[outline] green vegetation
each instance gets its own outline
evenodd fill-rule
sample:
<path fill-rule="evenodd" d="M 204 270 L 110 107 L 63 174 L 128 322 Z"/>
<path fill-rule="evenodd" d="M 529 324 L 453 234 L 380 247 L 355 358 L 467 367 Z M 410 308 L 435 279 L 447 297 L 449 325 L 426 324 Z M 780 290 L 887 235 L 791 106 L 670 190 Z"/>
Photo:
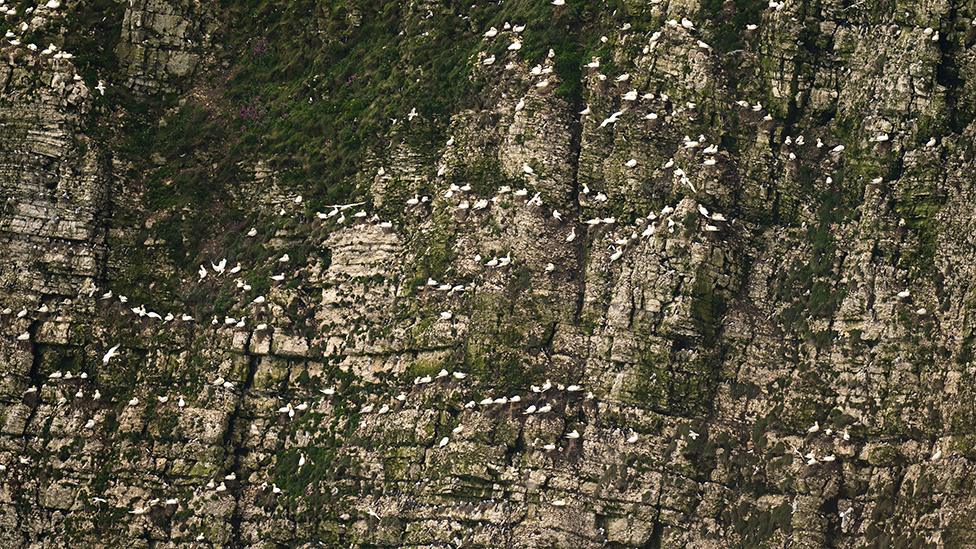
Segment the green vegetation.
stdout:
<path fill-rule="evenodd" d="M 243 2 L 223 2 L 233 32 L 226 37 L 234 59 L 226 85 L 227 112 L 237 118 L 235 131 L 241 131 L 241 153 L 271 158 L 286 179 L 333 203 L 363 193 L 353 184 L 366 152 L 385 149 L 385 136 L 391 131 L 422 149 L 440 144 L 451 113 L 473 102 L 474 94 L 483 83 L 471 79 L 469 59 L 483 47 L 503 52 L 509 41 L 499 39 L 482 44 L 483 30 L 509 22 L 527 25 L 520 57 L 530 63 L 542 62 L 551 48 L 562 83 L 557 94 L 579 100 L 583 45 L 590 36 L 586 33 L 601 7 L 588 4 L 580 8 L 576 3 L 557 9 L 544 2 L 513 0 L 500 5 L 450 1 L 433 4 L 430 12 L 394 1 L 371 3 L 342 0 L 325 3 L 303 0 L 285 4 L 266 0 L 251 0 Z M 410 123 L 406 115 L 414 108 L 420 117 Z"/>
<path fill-rule="evenodd" d="M 123 130 L 110 138 L 119 158 L 133 162 L 126 179 L 142 186 L 142 205 L 152 213 L 146 228 L 132 238 L 118 287 L 136 298 L 146 291 L 146 280 L 153 280 L 152 294 L 156 301 L 210 301 L 208 293 L 187 296 L 176 277 L 209 258 L 208 250 L 252 255 L 259 246 L 242 244 L 239 234 L 249 225 L 270 229 L 287 221 L 259 212 L 244 212 L 228 205 L 245 203 L 250 167 L 265 161 L 284 190 L 302 194 L 310 211 L 325 204 L 370 200 L 362 173 L 367 158 L 382 158 L 391 141 L 404 140 L 412 150 L 435 153 L 444 141 L 451 114 L 475 104 L 487 80 L 471 73 L 471 58 L 481 50 L 503 54 L 512 36 L 485 41 L 483 30 L 508 23 L 527 25 L 519 58 L 530 64 L 543 62 L 551 50 L 561 84 L 556 93 L 573 103 L 581 102 L 581 72 L 586 44 L 599 44 L 600 19 L 596 16 L 622 7 L 578 2 L 557 9 L 547 3 L 524 0 L 485 5 L 449 1 L 422 8 L 393 1 L 366 3 L 354 0 L 277 2 L 268 0 L 249 0 L 242 2 L 222 1 L 218 34 L 212 38 L 224 48 L 214 52 L 222 68 L 211 68 L 177 106 L 166 96 L 133 98 L 119 82 L 98 105 L 112 105 Z M 85 78 L 93 83 L 100 75 L 117 70 L 118 62 L 111 54 L 121 32 L 112 1 L 88 0 L 97 4 L 85 14 L 88 19 L 71 22 L 70 42 L 89 52 L 81 61 Z M 457 174 L 475 187 L 489 189 L 498 166 L 485 164 Z M 118 204 L 120 226 L 131 226 L 144 209 L 135 203 Z M 449 258 L 435 245 L 425 275 L 437 273 Z M 85 46 L 93 38 L 87 27 L 97 28 L 110 39 L 96 47 Z M 164 274 L 149 268 L 167 258 L 175 270 Z M 233 304 L 217 295 L 216 303 L 227 309 Z M 409 122 L 407 115 L 415 108 L 418 117 Z M 401 213 L 397 208 L 383 214 L 393 217 Z M 252 280 L 255 288 L 267 281 Z"/>
<path fill-rule="evenodd" d="M 552 337 L 555 312 L 539 298 L 531 298 L 522 290 L 517 289 L 514 281 L 509 294 L 500 296 L 487 294 L 477 296 L 472 300 L 470 329 L 463 353 L 464 370 L 470 372 L 477 380 L 506 391 L 517 391 L 526 389 L 531 383 L 541 382 L 546 376 L 544 361 L 537 358 Z"/>
<path fill-rule="evenodd" d="M 785 501 L 775 507 L 767 509 L 759 508 L 752 504 L 744 502 L 730 507 L 723 512 L 723 519 L 733 524 L 736 532 L 740 535 L 744 546 L 751 547 L 759 547 L 770 541 L 773 535 L 778 531 L 782 537 L 788 537 L 792 531 L 791 522 L 792 510 L 789 502 Z"/>
<path fill-rule="evenodd" d="M 742 48 L 744 40 L 743 34 L 748 24 L 758 24 L 761 20 L 762 11 L 767 8 L 767 2 L 762 0 L 703 0 L 698 16 L 699 20 L 707 20 L 712 24 L 706 31 L 707 42 L 719 53 L 725 53 Z"/>
<path fill-rule="evenodd" d="M 200 161 L 196 157 L 198 151 L 205 151 L 210 143 L 217 142 L 226 137 L 214 120 L 214 115 L 199 106 L 188 105 L 178 110 L 157 132 L 153 141 L 153 152 L 168 160 L 153 173 L 146 189 L 144 204 L 153 211 L 163 211 L 173 213 L 158 222 L 154 228 L 154 235 L 165 240 L 173 258 L 180 261 L 193 260 L 200 249 L 202 239 L 207 233 L 208 226 L 217 215 L 227 214 L 228 188 L 212 182 L 231 181 L 240 176 L 237 166 L 225 157 L 216 159 L 216 164 Z"/>
<path fill-rule="evenodd" d="M 836 335 L 832 332 L 816 332 L 811 326 L 811 320 L 830 318 L 845 295 L 846 287 L 838 281 L 835 271 L 838 249 L 834 231 L 856 209 L 852 202 L 857 199 L 850 195 L 851 191 L 844 188 L 842 174 L 836 174 L 830 188 L 808 191 L 819 193 L 816 223 L 807 225 L 807 240 L 811 247 L 808 261 L 794 264 L 792 270 L 780 274 L 777 281 L 777 292 L 780 299 L 791 304 L 780 313 L 780 319 L 786 326 L 795 326 L 800 334 L 811 339 L 819 346 L 827 345 Z"/>
<path fill-rule="evenodd" d="M 712 278 L 705 269 L 699 269 L 692 292 L 692 298 L 691 315 L 701 339 L 701 347 L 708 349 L 713 348 L 717 342 L 719 326 L 726 309 L 726 304 L 724 298 L 716 292 Z"/>
<path fill-rule="evenodd" d="M 898 262 L 913 279 L 930 275 L 935 268 L 934 262 L 940 225 L 936 217 L 945 205 L 946 197 L 938 189 L 937 183 L 920 178 L 906 178 L 908 185 L 902 185 L 900 189 L 902 194 L 894 205 L 894 209 L 910 231 L 913 238 L 909 239 Z"/>
<path fill-rule="evenodd" d="M 69 10 L 64 36 L 63 49 L 74 54 L 73 62 L 86 82 L 93 83 L 117 73 L 119 64 L 113 48 L 119 40 L 125 4 L 116 0 L 83 0 Z"/>
<path fill-rule="evenodd" d="M 641 354 L 637 367 L 637 377 L 629 392 L 631 401 L 671 415 L 679 415 L 689 417 L 707 413 L 713 400 L 718 381 L 719 372 L 710 361 L 712 355 L 709 348 L 703 348 L 700 355 L 690 358 L 684 353 L 676 353 L 673 357 L 668 350 L 658 349 L 650 349 Z M 689 344 L 681 340 L 681 344 Z"/>

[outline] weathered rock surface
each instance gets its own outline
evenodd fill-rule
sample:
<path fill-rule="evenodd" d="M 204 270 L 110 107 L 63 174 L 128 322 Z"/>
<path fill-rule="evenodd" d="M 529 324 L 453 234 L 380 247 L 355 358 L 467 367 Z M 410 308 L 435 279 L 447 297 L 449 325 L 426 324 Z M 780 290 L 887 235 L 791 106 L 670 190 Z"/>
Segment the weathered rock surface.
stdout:
<path fill-rule="evenodd" d="M 976 546 L 976 368 L 973 363 L 976 243 L 974 5 L 953 1 L 891 5 L 857 2 L 615 3 L 594 9 L 605 28 L 581 47 L 567 72 L 562 48 L 538 59 L 505 46 L 522 38 L 501 23 L 466 62 L 474 100 L 452 105 L 444 139 L 430 145 L 423 115 L 398 114 L 381 146 L 371 147 L 354 179 L 364 192 L 351 206 L 295 198 L 314 191 L 284 177 L 270 157 L 241 160 L 235 186 L 218 196 L 184 183 L 189 171 L 216 179 L 223 169 L 210 141 L 138 153 L 131 113 L 154 106 L 160 95 L 208 105 L 234 72 L 211 52 L 234 38 L 234 22 L 198 2 L 149 0 L 117 10 L 116 74 L 97 73 L 134 105 L 95 90 L 83 50 L 67 58 L 8 43 L 0 51 L 0 542 L 4 546 L 952 547 Z M 395 47 L 404 48 L 458 17 L 427 1 L 397 11 Z M 6 16 L 71 39 L 57 17 L 91 17 L 100 2 Z M 376 8 L 360 3 L 334 19 L 354 27 Z M 307 83 L 293 91 L 296 112 L 317 100 Z M 174 127 L 171 112 L 153 120 L 152 132 Z M 332 21 L 313 10 L 307 15 L 321 34 Z M 249 123 L 263 115 L 248 102 L 238 115 Z M 550 21 L 528 20 L 525 41 Z M 266 44 L 246 41 L 248 52 L 261 54 Z M 279 12 L 263 2 L 254 13 Z M 101 360 L 118 343 L 119 356 Z"/>

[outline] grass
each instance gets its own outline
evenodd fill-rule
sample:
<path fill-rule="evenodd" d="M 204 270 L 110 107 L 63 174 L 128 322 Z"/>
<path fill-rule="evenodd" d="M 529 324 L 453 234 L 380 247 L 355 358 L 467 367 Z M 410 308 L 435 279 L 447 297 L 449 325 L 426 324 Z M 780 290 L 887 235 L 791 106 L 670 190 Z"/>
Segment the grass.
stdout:
<path fill-rule="evenodd" d="M 576 2 L 557 9 L 545 2 L 518 0 L 486 5 L 447 1 L 422 9 L 394 1 L 370 3 L 336 0 L 325 3 L 306 0 L 284 3 L 262 0 L 224 1 L 221 7 L 223 35 L 213 39 L 226 47 L 215 53 L 225 66 L 204 77 L 206 83 L 177 106 L 168 97 L 136 98 L 124 96 L 121 86 L 109 86 L 122 129 L 114 149 L 136 167 L 127 177 L 143 183 L 143 206 L 153 212 L 153 226 L 135 237 L 120 286 L 137 295 L 149 279 L 155 280 L 154 298 L 176 300 L 181 293 L 177 275 L 194 277 L 188 272 L 205 259 L 207 249 L 232 247 L 244 254 L 246 246 L 232 236 L 247 225 L 263 223 L 235 207 L 247 168 L 259 161 L 268 161 L 284 191 L 303 194 L 309 211 L 325 204 L 370 200 L 365 173 L 367 158 L 382 158 L 391 141 L 404 140 L 411 149 L 435 155 L 442 143 L 452 114 L 475 104 L 486 79 L 472 76 L 470 58 L 482 49 L 505 49 L 508 40 L 483 41 L 482 32 L 491 26 L 502 28 L 506 21 L 527 25 L 519 57 L 531 65 L 544 61 L 551 48 L 561 84 L 555 92 L 573 104 L 583 100 L 580 75 L 587 43 L 599 44 L 596 11 L 621 8 Z M 119 67 L 111 52 L 120 34 L 108 0 L 89 0 L 93 7 L 70 25 L 69 42 L 89 52 L 80 59 L 85 77 L 92 80 Z M 485 187 L 498 167 L 485 165 L 463 174 L 476 188 Z M 167 276 L 152 269 L 163 254 L 176 269 Z M 121 206 L 120 223 L 131 224 L 138 212 Z M 102 44 L 92 45 L 92 27 L 110 38 Z M 161 250 L 140 249 L 145 240 L 164 242 Z M 432 272 L 446 258 L 432 258 Z M 420 117 L 406 121 L 412 108 Z"/>
<path fill-rule="evenodd" d="M 384 137 L 391 132 L 422 148 L 441 144 L 451 113 L 472 103 L 480 83 L 471 77 L 469 59 L 482 48 L 482 32 L 491 26 L 501 28 L 506 21 L 527 24 L 520 57 L 530 63 L 542 62 L 552 48 L 555 67 L 562 81 L 557 93 L 569 99 L 580 99 L 584 33 L 597 7 L 580 2 L 556 9 L 544 2 L 514 0 L 497 5 L 473 5 L 469 2 L 443 2 L 433 5 L 428 15 L 425 9 L 412 9 L 395 0 L 364 5 L 360 2 L 335 1 L 325 4 L 304 0 L 287 3 L 253 0 L 244 2 L 223 2 L 234 33 L 226 37 L 236 60 L 231 69 L 225 99 L 235 107 L 255 114 L 250 120 L 238 124 L 242 139 L 240 153 L 270 157 L 289 183 L 298 184 L 326 202 L 339 202 L 364 193 L 354 182 L 368 151 L 381 151 L 386 145 Z M 484 47 L 504 50 L 507 42 L 495 39 Z M 405 119 L 412 108 L 420 115 L 411 123 Z"/>
<path fill-rule="evenodd" d="M 741 49 L 744 43 L 743 34 L 748 24 L 757 24 L 761 22 L 762 11 L 767 8 L 767 2 L 760 0 L 703 0 L 697 19 L 711 22 L 706 31 L 706 40 L 718 53 L 725 53 Z"/>
<path fill-rule="evenodd" d="M 700 269 L 696 277 L 692 295 L 693 299 L 691 309 L 691 313 L 697 331 L 701 338 L 701 343 L 704 348 L 713 348 L 717 343 L 719 327 L 727 306 L 724 298 L 715 291 L 714 284 L 705 269 Z"/>
<path fill-rule="evenodd" d="M 396 2 L 383 2 L 360 9 L 354 2 L 333 1 L 325 5 L 305 0 L 284 4 L 266 1 L 226 2 L 224 7 L 234 23 L 232 35 L 226 37 L 237 58 L 227 82 L 225 99 L 238 109 L 254 109 L 253 119 L 234 122 L 241 134 L 240 154 L 270 158 L 287 183 L 301 185 L 308 194 L 328 202 L 343 202 L 363 192 L 353 183 L 368 149 L 382 146 L 379 137 L 394 129 L 391 118 L 406 124 L 406 114 L 415 108 L 421 117 L 410 125 L 410 139 L 423 143 L 433 139 L 444 125 L 451 107 L 457 104 L 467 76 L 467 59 L 479 39 L 451 5 L 443 6 L 429 20 Z"/>
<path fill-rule="evenodd" d="M 556 315 L 542 299 L 531 297 L 519 286 L 516 280 L 503 295 L 480 295 L 472 300 L 470 334 L 465 343 L 463 354 L 464 370 L 471 373 L 474 379 L 502 391 L 524 391 L 530 384 L 541 382 L 547 376 L 540 361 L 526 358 L 538 357 L 553 334 L 550 327 L 556 322 Z"/>
<path fill-rule="evenodd" d="M 831 318 L 844 296 L 845 288 L 837 279 L 834 269 L 838 253 L 838 243 L 835 237 L 836 228 L 857 210 L 853 203 L 857 199 L 850 190 L 845 190 L 842 174 L 835 174 L 831 188 L 819 191 L 814 188 L 807 190 L 817 202 L 817 220 L 806 227 L 806 239 L 810 244 L 810 254 L 801 262 L 795 263 L 789 272 L 781 273 L 777 285 L 778 299 L 791 304 L 779 314 L 781 322 L 787 326 L 793 326 L 800 334 L 812 339 L 820 347 L 833 341 L 834 333 L 813 333 L 807 320 Z"/>
<path fill-rule="evenodd" d="M 86 82 L 106 78 L 117 71 L 119 64 L 113 48 L 120 38 L 125 5 L 115 0 L 84 0 L 78 5 L 74 6 L 67 13 L 67 28 L 64 34 L 63 49 L 74 54 L 73 62 Z"/>
<path fill-rule="evenodd" d="M 899 259 L 900 266 L 908 271 L 910 278 L 915 278 L 929 276 L 936 269 L 935 260 L 940 224 L 937 218 L 947 199 L 934 181 L 925 181 L 923 177 L 908 179 L 907 184 L 902 186 L 903 195 L 894 204 L 894 209 L 900 219 L 904 219 L 906 226 L 914 237 L 909 239 Z"/>

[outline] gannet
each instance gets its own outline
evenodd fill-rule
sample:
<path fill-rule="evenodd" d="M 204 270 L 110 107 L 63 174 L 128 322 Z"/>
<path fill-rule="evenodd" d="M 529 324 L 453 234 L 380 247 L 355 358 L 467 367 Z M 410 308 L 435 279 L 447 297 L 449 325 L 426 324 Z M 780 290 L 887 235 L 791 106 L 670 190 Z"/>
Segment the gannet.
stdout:
<path fill-rule="evenodd" d="M 120 346 L 117 344 L 109 349 L 103 356 L 102 359 L 103 364 L 106 365 L 108 364 L 110 360 L 118 354 L 117 352 Z"/>

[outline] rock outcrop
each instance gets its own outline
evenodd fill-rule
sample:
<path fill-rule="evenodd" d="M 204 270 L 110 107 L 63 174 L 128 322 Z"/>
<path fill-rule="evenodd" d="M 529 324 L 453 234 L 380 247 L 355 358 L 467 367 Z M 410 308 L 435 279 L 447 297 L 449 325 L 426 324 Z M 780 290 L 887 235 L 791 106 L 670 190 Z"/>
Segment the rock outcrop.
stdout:
<path fill-rule="evenodd" d="M 0 538 L 3 546 L 830 547 L 964 547 L 976 545 L 973 268 L 976 257 L 974 7 L 957 1 L 887 5 L 859 2 L 607 2 L 468 7 L 429 2 L 220 6 L 157 0 L 107 6 L 92 0 L 6 14 L 0 81 Z M 109 61 L 65 48 L 81 42 L 72 33 L 100 12 L 116 34 Z M 344 115 L 380 137 L 328 124 Z"/>

